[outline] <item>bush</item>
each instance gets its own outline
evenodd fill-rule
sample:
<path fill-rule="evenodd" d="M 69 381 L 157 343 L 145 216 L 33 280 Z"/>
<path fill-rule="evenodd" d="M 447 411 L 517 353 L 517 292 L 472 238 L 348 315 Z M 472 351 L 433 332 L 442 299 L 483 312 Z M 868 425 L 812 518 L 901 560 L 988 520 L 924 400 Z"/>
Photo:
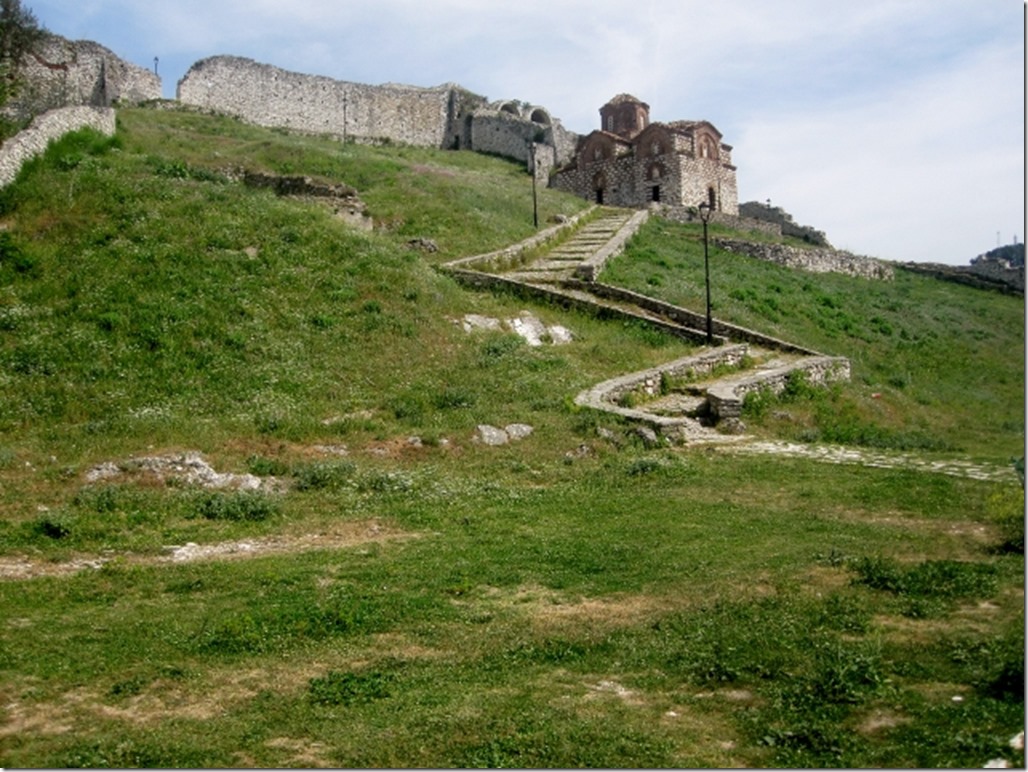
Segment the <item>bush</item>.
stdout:
<path fill-rule="evenodd" d="M 356 470 L 356 465 L 349 461 L 320 461 L 300 466 L 294 473 L 294 488 L 299 491 L 324 490 L 337 490 L 349 484 Z"/>
<path fill-rule="evenodd" d="M 277 513 L 278 509 L 277 503 L 262 494 L 246 492 L 239 492 L 230 494 L 210 494 L 199 501 L 197 508 L 198 513 L 207 520 L 243 521 L 263 521 Z"/>

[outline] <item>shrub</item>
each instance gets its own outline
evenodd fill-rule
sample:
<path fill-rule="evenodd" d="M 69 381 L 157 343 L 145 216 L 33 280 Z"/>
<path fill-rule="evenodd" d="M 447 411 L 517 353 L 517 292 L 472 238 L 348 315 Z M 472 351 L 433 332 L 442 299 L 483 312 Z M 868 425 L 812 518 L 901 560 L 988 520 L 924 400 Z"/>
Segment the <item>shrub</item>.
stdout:
<path fill-rule="evenodd" d="M 60 540 L 70 536 L 72 532 L 70 520 L 64 516 L 47 514 L 40 517 L 33 521 L 31 528 L 32 532 L 36 535 L 55 540 Z"/>
<path fill-rule="evenodd" d="M 204 497 L 198 502 L 197 511 L 204 518 L 210 520 L 243 521 L 263 521 L 277 513 L 278 509 L 277 503 L 265 495 L 251 492 L 238 492 L 229 494 L 211 494 Z"/>
<path fill-rule="evenodd" d="M 334 490 L 339 489 L 349 484 L 356 470 L 356 465 L 349 461 L 319 461 L 301 466 L 294 471 L 294 488 L 299 491 L 324 490 Z"/>

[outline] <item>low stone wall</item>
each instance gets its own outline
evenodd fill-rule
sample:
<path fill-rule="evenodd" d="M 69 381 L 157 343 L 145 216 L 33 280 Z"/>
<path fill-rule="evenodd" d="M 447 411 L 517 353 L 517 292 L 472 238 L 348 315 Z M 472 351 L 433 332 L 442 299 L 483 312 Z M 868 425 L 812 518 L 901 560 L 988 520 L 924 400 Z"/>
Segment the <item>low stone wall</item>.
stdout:
<path fill-rule="evenodd" d="M 736 379 L 724 379 L 710 386 L 707 391 L 707 399 L 711 416 L 716 420 L 741 416 L 745 394 L 763 389 L 768 389 L 777 394 L 785 389 L 791 373 L 798 371 L 804 372 L 811 383 L 825 384 L 850 378 L 850 364 L 848 359 L 840 357 L 817 356 L 769 370 L 764 370 Z"/>
<path fill-rule="evenodd" d="M 45 151 L 49 143 L 70 132 L 88 127 L 112 137 L 116 129 L 115 112 L 113 108 L 102 108 L 81 106 L 54 109 L 35 118 L 28 128 L 0 145 L 0 187 L 8 185 L 15 180 L 24 163 Z"/>
<path fill-rule="evenodd" d="M 518 243 L 493 252 L 463 258 L 446 263 L 443 268 L 450 271 L 457 269 L 468 271 L 495 272 L 509 271 L 524 264 L 527 254 L 558 238 L 564 231 L 575 228 L 579 222 L 588 217 L 595 211 L 597 207 L 593 206 Z"/>
<path fill-rule="evenodd" d="M 575 272 L 576 276 L 587 282 L 593 282 L 602 270 L 607 261 L 622 253 L 628 240 L 634 235 L 649 218 L 649 211 L 641 210 L 632 215 L 626 224 L 621 227 L 612 240 L 591 256 L 582 262 Z"/>
<path fill-rule="evenodd" d="M 706 316 L 701 314 L 621 288 L 600 283 L 583 283 L 567 282 L 565 286 L 581 289 L 610 300 L 627 302 L 691 328 L 706 331 Z M 711 330 L 715 338 L 743 341 L 785 352 L 799 353 L 807 355 L 820 355 L 818 352 L 745 328 L 712 318 Z"/>
<path fill-rule="evenodd" d="M 1013 295 L 1024 295 L 1025 281 L 1024 267 L 1013 268 L 989 267 L 982 269 L 978 265 L 966 266 L 959 266 L 931 263 L 910 263 L 899 264 L 902 269 L 932 277 L 938 279 L 963 284 L 977 288 L 997 291 Z"/>
<path fill-rule="evenodd" d="M 618 402 L 629 393 L 640 390 L 654 397 L 659 393 L 662 377 L 682 377 L 708 374 L 721 365 L 736 366 L 741 363 L 748 353 L 748 345 L 741 344 L 721 347 L 694 355 L 687 356 L 659 366 L 613 378 L 596 385 L 576 396 L 575 405 L 606 411 L 629 419 L 642 421 L 662 427 L 670 427 L 688 423 L 689 419 L 660 416 L 645 410 L 622 406 Z"/>
<path fill-rule="evenodd" d="M 889 280 L 893 278 L 894 272 L 892 266 L 876 259 L 839 250 L 820 248 L 802 248 L 779 244 L 753 242 L 736 239 L 714 238 L 713 243 L 724 250 L 752 257 L 792 268 L 817 273 L 833 272 L 870 279 Z"/>

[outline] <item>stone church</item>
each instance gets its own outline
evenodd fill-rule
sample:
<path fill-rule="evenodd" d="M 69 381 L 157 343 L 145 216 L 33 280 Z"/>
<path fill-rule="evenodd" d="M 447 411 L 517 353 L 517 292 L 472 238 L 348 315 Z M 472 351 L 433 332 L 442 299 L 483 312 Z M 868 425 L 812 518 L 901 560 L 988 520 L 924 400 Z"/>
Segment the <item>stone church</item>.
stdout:
<path fill-rule="evenodd" d="M 601 204 L 629 207 L 643 207 L 655 203 L 676 207 L 694 207 L 706 200 L 716 212 L 738 215 L 736 169 L 731 160 L 731 146 L 724 143 L 720 132 L 708 121 L 649 122 L 649 105 L 628 94 L 620 94 L 600 108 L 601 128 L 581 138 L 572 161 L 555 172 L 551 178 L 551 187 L 576 194 Z"/>

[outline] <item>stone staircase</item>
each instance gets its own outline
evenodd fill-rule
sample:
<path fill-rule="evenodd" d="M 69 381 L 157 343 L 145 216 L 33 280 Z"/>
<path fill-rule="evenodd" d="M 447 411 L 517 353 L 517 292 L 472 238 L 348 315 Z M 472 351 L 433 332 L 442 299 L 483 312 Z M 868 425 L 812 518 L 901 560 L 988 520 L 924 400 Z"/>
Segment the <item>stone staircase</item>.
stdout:
<path fill-rule="evenodd" d="M 617 209 L 603 209 L 598 217 L 580 228 L 566 241 L 559 244 L 542 257 L 506 274 L 508 277 L 531 284 L 560 285 L 574 278 L 581 265 L 614 239 L 622 228 L 626 226 L 635 212 Z"/>
<path fill-rule="evenodd" d="M 578 394 L 575 403 L 648 424 L 675 442 L 730 440 L 709 427 L 721 420 L 739 417 L 746 392 L 764 388 L 781 392 L 793 371 L 802 370 L 813 383 L 849 378 L 849 362 L 843 358 L 831 357 L 749 330 L 717 321 L 712 344 L 698 353 L 652 369 L 615 377 Z M 589 221 L 561 240 L 554 228 L 510 249 L 451 262 L 442 267 L 456 278 L 477 287 L 519 288 L 528 295 L 573 307 L 586 308 L 602 316 L 639 320 L 693 342 L 707 342 L 701 314 L 594 281 L 606 260 L 620 253 L 626 241 L 647 218 L 647 212 L 602 208 Z M 684 377 L 690 382 L 688 387 L 663 392 L 669 380 Z M 716 376 L 715 369 L 726 367 L 733 370 L 730 375 Z M 544 247 L 550 239 L 558 242 L 549 248 Z M 536 256 L 524 260 L 526 253 Z"/>

